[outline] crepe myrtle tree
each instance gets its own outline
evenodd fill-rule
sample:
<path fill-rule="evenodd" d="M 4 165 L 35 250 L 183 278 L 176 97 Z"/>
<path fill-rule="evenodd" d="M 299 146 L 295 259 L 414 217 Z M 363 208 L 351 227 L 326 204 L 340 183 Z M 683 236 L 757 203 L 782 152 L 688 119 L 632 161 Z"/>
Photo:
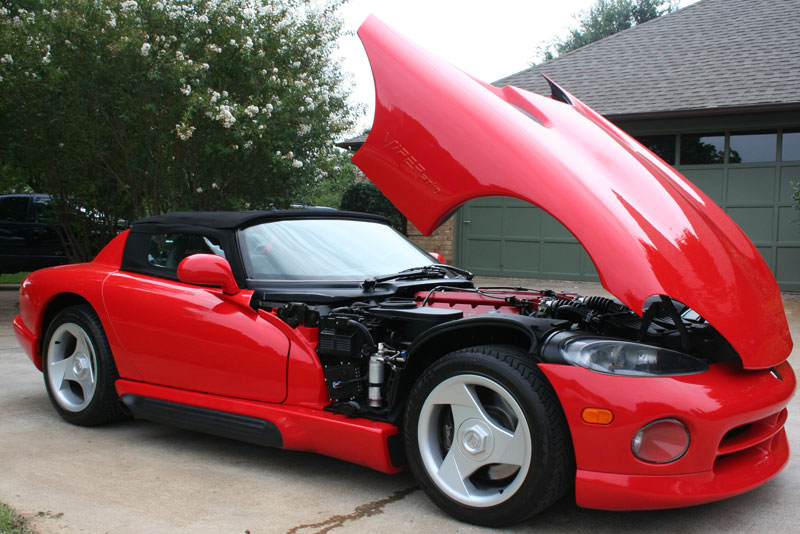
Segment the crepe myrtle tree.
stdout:
<path fill-rule="evenodd" d="M 140 217 L 169 211 L 283 207 L 314 196 L 313 189 L 342 171 L 341 161 L 332 142 L 350 127 L 355 114 L 346 103 L 347 92 L 339 66 L 331 57 L 342 23 L 335 13 L 342 0 L 0 0 L 0 164 L 22 169 L 30 188 L 54 195 L 54 213 L 72 257 L 85 261 L 123 225 Z"/>

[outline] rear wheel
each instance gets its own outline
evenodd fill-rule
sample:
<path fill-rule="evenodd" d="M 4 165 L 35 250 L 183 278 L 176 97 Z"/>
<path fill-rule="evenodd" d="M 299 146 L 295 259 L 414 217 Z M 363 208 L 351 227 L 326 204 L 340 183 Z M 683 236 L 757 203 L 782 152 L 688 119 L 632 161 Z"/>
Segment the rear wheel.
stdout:
<path fill-rule="evenodd" d="M 430 498 L 443 510 L 461 520 L 488 526 L 504 526 L 519 522 L 541 511 L 559 499 L 570 486 L 573 476 L 573 458 L 568 429 L 556 397 L 545 378 L 522 350 L 511 346 L 480 346 L 456 351 L 440 359 L 424 372 L 411 391 L 405 422 L 406 451 L 413 474 Z"/>
<path fill-rule="evenodd" d="M 118 374 L 108 342 L 99 319 L 93 309 L 87 305 L 77 305 L 62 310 L 51 323 L 45 337 L 43 364 L 45 385 L 51 402 L 61 417 L 71 423 L 84 426 L 98 425 L 126 417 L 118 402 L 115 385 Z"/>

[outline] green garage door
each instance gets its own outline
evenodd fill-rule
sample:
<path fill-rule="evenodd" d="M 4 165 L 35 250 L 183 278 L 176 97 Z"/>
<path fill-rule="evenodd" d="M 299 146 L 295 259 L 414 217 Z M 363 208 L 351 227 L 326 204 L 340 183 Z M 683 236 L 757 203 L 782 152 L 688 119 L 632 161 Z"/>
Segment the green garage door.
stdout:
<path fill-rule="evenodd" d="M 793 209 L 791 184 L 800 182 L 800 132 L 796 130 L 770 131 L 645 136 L 639 139 L 677 168 L 725 210 L 750 237 L 775 275 L 783 290 L 800 291 L 800 212 Z M 576 239 L 558 222 L 542 210 L 515 199 L 499 197 L 474 200 L 463 207 L 457 220 L 457 258 L 463 266 L 478 274 L 496 276 L 550 278 L 573 280 L 599 280 L 591 261 Z"/>
<path fill-rule="evenodd" d="M 585 250 L 565 227 L 544 211 L 518 199 L 503 197 L 487 197 L 470 202 L 462 208 L 460 215 L 459 253 L 462 265 L 478 274 L 493 276 L 544 278 L 572 280 L 599 280 L 592 262 Z"/>

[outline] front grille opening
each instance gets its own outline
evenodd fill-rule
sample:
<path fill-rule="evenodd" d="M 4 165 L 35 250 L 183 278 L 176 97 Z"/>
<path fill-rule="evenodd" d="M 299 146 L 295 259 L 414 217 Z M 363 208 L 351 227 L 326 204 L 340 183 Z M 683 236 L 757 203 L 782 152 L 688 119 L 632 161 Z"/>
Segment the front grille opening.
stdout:
<path fill-rule="evenodd" d="M 753 424 L 747 424 L 735 428 L 726 433 L 722 440 L 723 446 L 727 441 L 747 432 L 748 430 L 752 428 Z"/>

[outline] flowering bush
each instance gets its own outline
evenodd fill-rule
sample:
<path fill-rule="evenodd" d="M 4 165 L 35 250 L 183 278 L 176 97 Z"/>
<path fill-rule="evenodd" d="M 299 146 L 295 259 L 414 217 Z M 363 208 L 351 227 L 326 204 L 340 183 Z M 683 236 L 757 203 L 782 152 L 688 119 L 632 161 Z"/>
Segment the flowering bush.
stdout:
<path fill-rule="evenodd" d="M 334 11 L 342 1 L 302 0 L 0 0 L 0 164 L 24 168 L 33 189 L 53 194 L 65 206 L 68 201 L 104 224 L 89 233 L 104 240 L 124 221 L 172 210 L 240 209 L 288 205 L 311 196 L 314 185 L 336 174 L 342 165 L 332 141 L 353 124 L 340 69 L 330 56 L 342 26 Z M 85 260 L 92 252 L 91 247 L 72 252 Z M 68 241 L 76 248 L 81 240 L 67 234 Z M 74 214 L 73 208 L 59 211 Z"/>

